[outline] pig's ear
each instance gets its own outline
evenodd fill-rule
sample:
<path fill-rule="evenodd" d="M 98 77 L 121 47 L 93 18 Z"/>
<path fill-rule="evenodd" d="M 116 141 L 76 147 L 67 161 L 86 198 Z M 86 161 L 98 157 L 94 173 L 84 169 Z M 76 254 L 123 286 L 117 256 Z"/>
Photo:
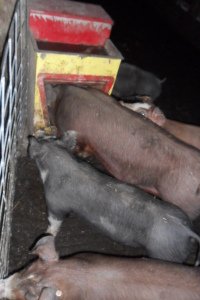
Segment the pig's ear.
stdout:
<path fill-rule="evenodd" d="M 163 84 L 167 79 L 167 77 L 166 77 L 162 79 L 159 79 L 160 84 Z"/>
<path fill-rule="evenodd" d="M 77 145 L 77 140 L 78 134 L 77 132 L 73 130 L 70 130 L 66 132 L 62 135 L 61 140 L 59 140 L 58 139 L 57 144 L 62 146 L 66 148 L 68 151 L 73 152 L 74 148 L 75 149 Z"/>
<path fill-rule="evenodd" d="M 55 248 L 55 237 L 51 236 L 46 236 L 39 239 L 39 240 L 34 247 L 31 252 L 33 254 L 38 255 L 41 260 L 48 261 L 58 261 L 59 258 Z"/>
<path fill-rule="evenodd" d="M 78 132 L 77 132 L 73 130 L 68 130 L 68 131 L 64 133 L 61 139 L 64 144 L 69 150 L 73 151 L 77 144 Z"/>
<path fill-rule="evenodd" d="M 58 290 L 60 291 L 56 291 L 56 289 L 49 287 L 45 287 L 47 288 L 43 288 L 39 297 L 39 300 L 55 300 L 59 299 L 59 297 L 61 296 L 59 293 L 57 297 L 57 293 L 62 291 Z"/>
<path fill-rule="evenodd" d="M 166 119 L 164 113 L 157 107 L 156 106 L 153 110 L 152 115 L 152 121 L 158 125 L 162 127 L 166 121 Z"/>

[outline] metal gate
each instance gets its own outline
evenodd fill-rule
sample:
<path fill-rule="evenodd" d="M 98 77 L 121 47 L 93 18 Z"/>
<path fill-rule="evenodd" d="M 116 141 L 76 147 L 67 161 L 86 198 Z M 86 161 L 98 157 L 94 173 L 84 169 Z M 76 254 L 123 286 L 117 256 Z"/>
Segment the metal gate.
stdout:
<path fill-rule="evenodd" d="M 1 67 L 0 88 L 0 277 L 3 277 L 7 273 L 9 258 L 9 251 L 11 232 L 12 210 L 12 205 L 14 193 L 14 186 L 15 168 L 17 156 L 20 154 L 21 146 L 23 143 L 27 112 L 28 80 L 28 58 L 27 35 L 27 5 L 26 0 L 19 0 L 16 5 L 15 11 L 13 16 L 4 50 Z"/>

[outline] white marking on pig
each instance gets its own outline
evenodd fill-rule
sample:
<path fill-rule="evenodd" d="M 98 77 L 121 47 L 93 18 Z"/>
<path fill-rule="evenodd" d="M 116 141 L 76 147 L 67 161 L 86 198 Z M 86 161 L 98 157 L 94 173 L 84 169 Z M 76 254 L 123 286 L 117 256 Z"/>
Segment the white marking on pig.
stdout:
<path fill-rule="evenodd" d="M 56 296 L 59 297 L 61 297 L 63 293 L 62 292 L 61 290 L 57 290 L 56 292 Z"/>
<path fill-rule="evenodd" d="M 62 221 L 56 219 L 50 215 L 51 216 L 48 216 L 49 225 L 47 229 L 46 233 L 50 234 L 54 236 L 56 236 L 60 228 Z"/>
<path fill-rule="evenodd" d="M 151 105 L 147 103 L 139 103 L 141 102 L 137 103 L 126 103 L 122 101 L 120 101 L 120 103 L 121 105 L 126 107 L 134 111 L 138 111 L 137 110 L 142 108 L 147 109 L 147 110 L 151 108 Z"/>
<path fill-rule="evenodd" d="M 32 274 L 28 276 L 27 279 L 33 279 L 34 277 L 34 275 Z"/>
<path fill-rule="evenodd" d="M 102 216 L 101 215 L 100 220 L 101 224 L 109 231 L 113 233 L 117 232 L 116 231 L 116 230 L 115 226 L 111 223 L 110 223 L 108 219 Z"/>
<path fill-rule="evenodd" d="M 49 173 L 48 170 L 42 170 L 41 173 L 41 177 L 44 184 L 46 180 Z"/>
<path fill-rule="evenodd" d="M 14 284 L 17 279 L 17 275 L 15 274 L 12 275 L 7 278 L 0 281 L 0 296 L 1 300 L 3 298 L 13 299 L 12 287 L 15 286 Z"/>

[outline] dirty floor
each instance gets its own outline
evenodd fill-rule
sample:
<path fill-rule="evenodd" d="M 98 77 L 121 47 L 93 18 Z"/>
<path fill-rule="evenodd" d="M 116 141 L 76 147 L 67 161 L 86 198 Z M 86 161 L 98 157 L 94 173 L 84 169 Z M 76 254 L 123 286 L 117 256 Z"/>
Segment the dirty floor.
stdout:
<path fill-rule="evenodd" d="M 161 78 L 167 78 L 163 86 L 163 91 L 156 103 L 163 110 L 167 117 L 184 122 L 200 125 L 199 103 L 200 99 L 200 50 L 198 50 L 177 34 L 154 11 L 144 0 L 126 0 L 122 3 L 114 0 L 105 1 L 98 1 L 111 16 L 115 22 L 112 33 L 111 38 L 114 43 L 121 52 L 127 61 L 152 72 Z M 47 226 L 47 220 L 45 202 L 43 188 L 36 165 L 28 157 L 18 159 L 18 164 L 16 176 L 16 190 L 13 209 L 12 234 L 10 257 L 10 272 L 22 266 L 30 259 L 29 248 L 33 243 L 45 230 Z M 66 255 L 72 253 L 83 251 L 91 251 L 124 255 L 137 255 L 142 254 L 141 249 L 133 249 L 119 244 L 112 241 L 98 231 L 83 220 L 74 215 L 66 219 L 57 238 L 57 247 L 61 255 Z M 197 219 L 196 226 L 197 232 L 200 232 L 200 223 Z"/>

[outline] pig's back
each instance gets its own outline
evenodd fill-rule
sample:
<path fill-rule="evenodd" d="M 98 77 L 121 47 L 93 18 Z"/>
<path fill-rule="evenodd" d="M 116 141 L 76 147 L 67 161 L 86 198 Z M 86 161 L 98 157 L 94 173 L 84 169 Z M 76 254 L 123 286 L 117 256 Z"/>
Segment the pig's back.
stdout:
<path fill-rule="evenodd" d="M 168 152 L 170 147 L 175 144 L 174 140 L 171 136 L 167 135 L 165 131 L 151 122 L 136 113 L 130 112 L 122 107 L 111 97 L 95 89 L 84 89 L 73 86 L 66 86 L 63 97 L 59 102 L 56 114 L 57 124 L 61 132 L 68 130 L 76 130 L 94 143 L 98 143 L 98 146 L 111 149 L 110 144 L 116 143 L 115 152 L 123 153 L 127 159 L 135 149 L 143 147 L 143 149 L 147 149 L 155 154 L 155 150 L 159 156 L 161 146 L 164 149 L 163 143 L 168 145 Z M 167 141 L 162 141 L 164 137 Z M 102 139 L 103 145 L 101 142 Z"/>
<path fill-rule="evenodd" d="M 111 257 L 102 255 L 90 254 L 79 254 L 65 261 L 61 261 L 45 274 L 50 277 L 52 282 L 58 282 L 58 270 L 59 272 L 59 287 L 63 292 L 68 286 L 68 290 L 63 294 L 69 296 L 70 291 L 72 294 L 70 299 L 105 300 L 112 300 L 110 299 L 122 300 L 200 300 L 200 277 L 199 270 L 191 267 L 186 267 L 179 265 L 144 259 L 134 259 Z M 55 276 L 54 280 L 51 279 Z M 67 297 L 63 299 L 69 299 Z"/>
<path fill-rule="evenodd" d="M 144 177 L 144 171 L 141 166 L 145 166 L 146 181 L 153 177 L 148 175 L 148 167 L 150 175 L 155 167 L 156 177 L 161 171 L 158 167 L 159 162 L 162 161 L 164 154 L 165 159 L 169 161 L 169 164 L 179 160 L 180 155 L 186 154 L 185 146 L 167 133 L 161 128 L 136 113 L 130 112 L 119 105 L 115 100 L 99 91 L 92 89 L 87 90 L 71 86 L 65 87 L 64 95 L 58 105 L 56 116 L 58 129 L 62 133 L 67 130 L 76 130 L 95 151 L 95 155 L 107 164 L 111 165 L 112 172 L 117 178 L 127 177 L 130 172 L 130 168 L 134 165 L 134 169 L 139 167 Z M 167 172 L 162 167 L 162 173 Z M 165 164 L 165 169 L 169 166 Z M 123 165 L 123 170 L 120 166 Z M 126 180 L 131 183 L 131 180 Z"/>

